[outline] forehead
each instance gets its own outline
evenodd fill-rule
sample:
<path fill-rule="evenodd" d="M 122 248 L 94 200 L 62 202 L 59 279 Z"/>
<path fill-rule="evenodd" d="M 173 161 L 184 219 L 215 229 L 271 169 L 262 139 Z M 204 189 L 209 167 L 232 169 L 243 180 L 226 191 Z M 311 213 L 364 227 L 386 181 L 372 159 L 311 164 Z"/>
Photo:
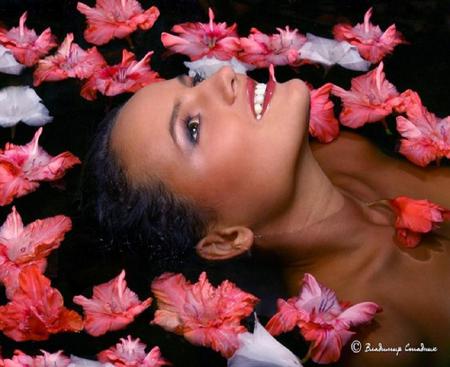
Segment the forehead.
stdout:
<path fill-rule="evenodd" d="M 141 89 L 126 103 L 119 113 L 111 134 L 111 148 L 118 158 L 130 180 L 136 183 L 142 183 L 150 177 L 158 176 L 162 179 L 162 173 L 169 174 L 173 152 L 168 126 L 177 91 L 182 85 L 173 79 L 165 81 L 154 83 Z"/>

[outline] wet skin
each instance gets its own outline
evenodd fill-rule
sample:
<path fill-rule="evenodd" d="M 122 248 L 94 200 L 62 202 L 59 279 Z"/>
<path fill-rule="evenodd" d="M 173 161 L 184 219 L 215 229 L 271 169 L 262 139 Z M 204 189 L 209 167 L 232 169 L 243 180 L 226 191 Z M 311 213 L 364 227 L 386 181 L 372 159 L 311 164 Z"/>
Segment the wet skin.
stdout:
<path fill-rule="evenodd" d="M 217 213 L 217 219 L 197 247 L 198 254 L 209 259 L 225 259 L 238 255 L 252 246 L 271 251 L 284 261 L 286 281 L 292 293 L 296 295 L 303 272 L 311 272 L 322 283 L 336 291 L 339 298 L 355 303 L 370 300 L 380 304 L 384 309 L 360 338 L 361 342 L 382 343 L 388 346 L 423 343 L 438 346 L 441 352 L 449 346 L 447 334 L 450 327 L 450 256 L 449 249 L 450 227 L 444 224 L 436 234 L 425 237 L 422 244 L 416 249 L 404 250 L 395 243 L 392 212 L 381 207 L 367 207 L 366 202 L 406 195 L 415 198 L 425 198 L 450 208 L 450 192 L 443 187 L 450 187 L 450 168 L 423 169 L 386 156 L 364 139 L 352 133 L 344 133 L 332 144 L 307 143 L 309 100 L 307 88 L 301 81 L 295 80 L 277 86 L 269 107 L 260 121 L 255 119 L 248 99 L 245 76 L 235 74 L 231 69 L 224 68 L 206 81 L 194 86 L 189 78 L 171 80 L 142 88 L 122 109 L 112 135 L 112 148 L 119 158 L 131 182 L 144 186 L 157 176 L 175 192 L 199 205 L 211 208 Z M 398 357 L 389 353 L 368 353 L 352 354 L 347 346 L 343 348 L 345 366 L 413 366 L 432 359 L 435 355 L 416 353 L 403 353 Z M 174 124 L 170 134 L 171 119 Z"/>

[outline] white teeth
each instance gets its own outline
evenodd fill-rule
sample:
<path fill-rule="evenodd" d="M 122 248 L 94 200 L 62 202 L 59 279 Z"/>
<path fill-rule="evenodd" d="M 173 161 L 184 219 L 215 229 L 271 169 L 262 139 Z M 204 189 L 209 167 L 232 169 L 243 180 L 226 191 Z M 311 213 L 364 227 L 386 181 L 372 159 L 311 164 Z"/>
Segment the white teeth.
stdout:
<path fill-rule="evenodd" d="M 257 83 L 255 87 L 254 104 L 254 110 L 257 120 L 261 119 L 262 115 L 263 104 L 264 102 L 266 88 L 266 84 L 261 83 Z"/>

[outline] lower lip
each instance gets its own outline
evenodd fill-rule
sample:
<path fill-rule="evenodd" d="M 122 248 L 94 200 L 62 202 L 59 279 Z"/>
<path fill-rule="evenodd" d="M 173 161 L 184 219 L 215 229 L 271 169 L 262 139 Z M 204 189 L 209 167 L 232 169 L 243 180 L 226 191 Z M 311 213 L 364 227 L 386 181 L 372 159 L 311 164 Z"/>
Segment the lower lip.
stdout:
<path fill-rule="evenodd" d="M 276 82 L 270 78 L 266 85 L 265 97 L 263 102 L 261 116 L 263 116 L 263 115 L 269 106 L 270 101 L 274 93 L 276 85 Z M 247 88 L 249 99 L 250 106 L 253 113 L 256 119 L 256 115 L 254 109 L 254 100 L 256 81 L 250 78 L 247 78 Z"/>

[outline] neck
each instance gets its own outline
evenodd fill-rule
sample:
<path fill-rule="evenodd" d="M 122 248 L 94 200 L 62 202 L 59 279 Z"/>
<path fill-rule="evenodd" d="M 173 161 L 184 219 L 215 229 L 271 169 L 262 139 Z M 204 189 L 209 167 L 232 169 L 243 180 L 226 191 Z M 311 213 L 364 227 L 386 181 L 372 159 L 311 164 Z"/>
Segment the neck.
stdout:
<path fill-rule="evenodd" d="M 389 224 L 389 220 L 379 214 L 350 192 L 333 184 L 323 171 L 312 154 L 308 144 L 305 144 L 297 177 L 297 188 L 292 205 L 277 218 L 261 227 L 255 229 L 255 242 L 260 248 L 274 249 L 281 260 L 288 266 L 306 266 L 323 261 L 325 257 L 342 253 L 361 246 L 369 231 L 376 229 L 376 226 Z"/>

